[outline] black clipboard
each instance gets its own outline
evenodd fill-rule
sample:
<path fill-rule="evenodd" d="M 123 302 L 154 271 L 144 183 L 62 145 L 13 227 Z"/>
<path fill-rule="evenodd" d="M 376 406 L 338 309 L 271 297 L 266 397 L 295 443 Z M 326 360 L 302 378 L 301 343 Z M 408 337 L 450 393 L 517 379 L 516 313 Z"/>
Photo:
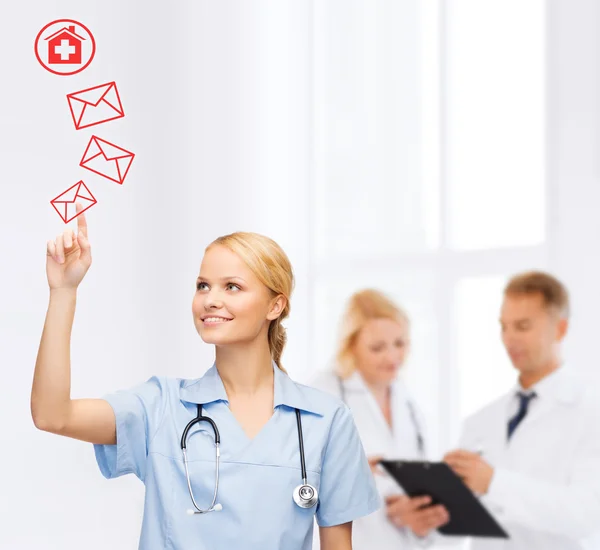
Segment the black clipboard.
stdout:
<path fill-rule="evenodd" d="M 446 463 L 439 462 L 406 461 L 398 460 L 382 460 L 380 463 L 399 484 L 410 497 L 430 495 L 433 504 L 443 504 L 449 512 L 450 522 L 439 528 L 439 532 L 446 535 L 456 535 L 508 539 L 509 535 L 497 522 L 474 494 L 450 468 Z"/>

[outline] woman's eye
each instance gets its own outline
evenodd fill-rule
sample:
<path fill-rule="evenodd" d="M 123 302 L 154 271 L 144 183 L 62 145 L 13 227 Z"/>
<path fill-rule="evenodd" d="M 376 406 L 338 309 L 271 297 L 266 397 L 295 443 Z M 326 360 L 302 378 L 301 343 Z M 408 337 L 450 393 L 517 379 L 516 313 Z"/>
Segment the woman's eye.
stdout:
<path fill-rule="evenodd" d="M 197 282 L 197 290 L 203 290 L 206 285 L 207 284 L 203 282 L 199 282 L 198 284 Z"/>
<path fill-rule="evenodd" d="M 231 283 L 230 282 L 227 286 L 227 288 L 231 290 L 231 289 L 236 290 L 240 290 L 240 288 L 237 284 Z"/>

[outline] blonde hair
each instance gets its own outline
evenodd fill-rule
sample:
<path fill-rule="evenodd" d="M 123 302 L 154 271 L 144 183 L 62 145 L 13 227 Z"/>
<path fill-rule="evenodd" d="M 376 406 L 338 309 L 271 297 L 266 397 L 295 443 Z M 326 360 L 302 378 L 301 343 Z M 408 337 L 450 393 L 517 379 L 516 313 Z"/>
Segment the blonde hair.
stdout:
<path fill-rule="evenodd" d="M 353 294 L 348 301 L 342 319 L 339 342 L 336 357 L 336 373 L 343 378 L 349 377 L 356 369 L 356 364 L 353 349 L 354 344 L 359 333 L 368 321 L 374 319 L 389 319 L 401 323 L 405 323 L 408 331 L 410 327 L 409 318 L 405 311 L 394 303 L 391 299 L 381 292 L 373 289 L 364 289 Z"/>
<path fill-rule="evenodd" d="M 286 372 L 281 363 L 281 357 L 287 341 L 286 329 L 282 326 L 281 322 L 288 317 L 290 310 L 290 299 L 295 284 L 292 267 L 288 257 L 279 245 L 271 239 L 263 235 L 250 232 L 236 232 L 218 238 L 209 245 L 206 250 L 213 246 L 219 245 L 227 248 L 239 256 L 246 264 L 254 274 L 269 290 L 274 296 L 283 295 L 286 301 L 283 311 L 277 319 L 271 321 L 268 331 L 268 342 L 272 358 L 281 371 Z"/>
<path fill-rule="evenodd" d="M 524 295 L 541 294 L 546 308 L 555 309 L 562 316 L 568 317 L 570 314 L 570 303 L 568 291 L 564 285 L 555 277 L 547 273 L 540 271 L 528 271 L 514 276 L 510 279 L 505 288 L 504 293 L 505 296 L 514 295 Z"/>

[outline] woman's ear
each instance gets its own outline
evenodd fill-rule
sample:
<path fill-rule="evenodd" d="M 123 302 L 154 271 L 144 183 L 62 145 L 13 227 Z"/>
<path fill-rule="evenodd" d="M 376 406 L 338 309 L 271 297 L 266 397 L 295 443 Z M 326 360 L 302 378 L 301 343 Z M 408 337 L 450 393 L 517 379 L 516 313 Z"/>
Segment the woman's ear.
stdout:
<path fill-rule="evenodd" d="M 274 320 L 278 318 L 284 310 L 287 303 L 286 297 L 282 295 L 278 295 L 272 300 L 271 305 L 267 317 L 268 320 Z"/>

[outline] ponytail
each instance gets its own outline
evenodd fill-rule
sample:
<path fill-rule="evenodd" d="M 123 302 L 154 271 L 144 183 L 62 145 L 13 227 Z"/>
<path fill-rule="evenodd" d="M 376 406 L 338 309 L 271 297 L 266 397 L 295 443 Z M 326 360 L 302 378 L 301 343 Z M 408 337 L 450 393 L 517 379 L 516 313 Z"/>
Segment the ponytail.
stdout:
<path fill-rule="evenodd" d="M 285 346 L 287 342 L 287 335 L 285 327 L 281 325 L 282 317 L 287 316 L 288 310 L 287 305 L 281 316 L 271 322 L 268 333 L 268 340 L 272 358 L 279 369 L 286 373 L 287 372 L 281 363 L 281 357 Z"/>

